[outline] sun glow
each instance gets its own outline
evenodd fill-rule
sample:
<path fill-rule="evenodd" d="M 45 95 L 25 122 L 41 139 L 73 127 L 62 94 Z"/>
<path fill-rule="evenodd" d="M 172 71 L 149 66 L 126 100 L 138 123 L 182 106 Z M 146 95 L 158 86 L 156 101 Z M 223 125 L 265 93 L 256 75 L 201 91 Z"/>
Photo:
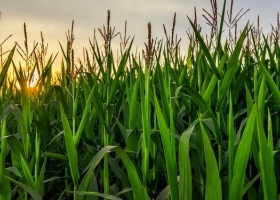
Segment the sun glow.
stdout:
<path fill-rule="evenodd" d="M 26 84 L 28 91 L 29 89 L 33 89 L 35 88 L 37 83 L 39 79 L 39 75 L 37 71 L 38 70 L 36 70 L 31 78 L 26 78 Z M 17 89 L 21 90 L 19 89 L 21 89 L 21 85 L 20 85 L 19 81 L 16 81 L 16 85 Z"/>
<path fill-rule="evenodd" d="M 37 71 L 35 71 L 33 75 L 33 76 L 30 81 L 27 81 L 27 86 L 28 88 L 32 88 L 35 87 L 39 79 L 39 75 Z"/>

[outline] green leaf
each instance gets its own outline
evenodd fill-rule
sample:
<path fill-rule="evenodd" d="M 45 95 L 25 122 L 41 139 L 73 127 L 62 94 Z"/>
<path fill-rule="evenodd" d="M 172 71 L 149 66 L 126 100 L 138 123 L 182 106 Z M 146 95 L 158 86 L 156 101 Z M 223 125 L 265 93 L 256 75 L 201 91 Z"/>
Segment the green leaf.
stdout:
<path fill-rule="evenodd" d="M 117 72 L 114 74 L 115 76 L 113 81 L 110 86 L 110 89 L 108 98 L 106 107 L 108 108 L 110 103 L 112 99 L 115 94 L 115 92 L 119 83 L 119 79 L 121 75 L 124 71 L 124 69 L 126 65 L 129 55 L 130 51 L 130 50 L 133 42 L 133 38 L 129 46 L 129 47 L 126 51 L 122 57 L 119 65 L 118 68 Z"/>
<path fill-rule="evenodd" d="M 221 77 L 220 74 L 218 70 L 210 53 L 209 48 L 208 49 L 206 45 L 203 40 L 203 39 L 198 31 L 192 21 L 188 18 L 195 33 L 200 45 L 201 45 L 201 47 L 209 63 L 214 73 L 220 81 Z"/>
<path fill-rule="evenodd" d="M 42 200 L 42 198 L 37 191 L 34 190 L 24 184 L 22 184 L 22 183 L 15 180 L 9 177 L 2 174 L 0 174 L 2 176 L 14 183 L 22 188 L 31 195 L 34 200 Z"/>
<path fill-rule="evenodd" d="M 74 186 L 75 188 L 78 184 L 79 175 L 78 166 L 78 160 L 77 153 L 74 142 L 71 129 L 70 130 L 70 126 L 65 114 L 62 104 L 60 103 L 59 105 L 61 114 L 62 122 L 64 130 L 65 143 L 68 157 L 71 175 L 71 176 L 73 180 Z"/>
<path fill-rule="evenodd" d="M 209 105 L 205 102 L 201 95 L 194 90 L 194 89 L 189 86 L 185 86 L 187 91 L 190 95 L 193 101 L 201 110 L 201 114 L 207 113 L 205 114 L 210 117 L 213 121 L 215 129 L 214 136 L 215 134 L 215 139 L 217 140 L 218 144 L 221 144 L 221 134 L 217 120 L 212 110 Z"/>
<path fill-rule="evenodd" d="M 183 133 L 180 139 L 179 144 L 179 168 L 180 172 L 179 191 L 179 199 L 192 199 L 192 175 L 190 159 L 189 151 L 190 147 L 189 142 L 190 144 L 190 137 L 194 130 L 197 121 L 196 121 L 186 130 Z"/>
<path fill-rule="evenodd" d="M 24 177 L 22 178 L 26 178 L 28 184 L 31 188 L 35 190 L 36 188 L 35 182 L 34 181 L 30 170 L 26 161 L 20 153 L 20 156 L 21 166 L 23 173 Z"/>
<path fill-rule="evenodd" d="M 10 65 L 11 64 L 15 49 L 16 49 L 16 45 L 15 45 L 9 54 L 7 59 L 3 67 L 2 69 L 1 67 L 0 80 L 0 87 L 2 87 L 7 73 Z"/>
<path fill-rule="evenodd" d="M 18 169 L 15 167 L 9 167 L 5 169 L 10 172 L 11 172 L 17 176 L 21 178 L 22 178 L 22 176 Z"/>
<path fill-rule="evenodd" d="M 89 110 L 90 112 L 90 107 L 92 103 L 93 95 L 94 97 L 95 88 L 93 87 L 88 98 L 86 102 L 86 105 L 83 111 L 83 113 L 81 121 L 79 125 L 78 129 L 74 138 L 74 143 L 76 148 L 77 147 L 79 143 L 82 133 L 83 130 L 88 116 Z"/>
<path fill-rule="evenodd" d="M 279 106 L 280 106 L 280 92 L 277 86 L 272 78 L 272 77 L 261 61 L 260 60 L 258 65 L 259 67 L 262 71 L 266 79 L 271 90 L 273 95 L 274 95 L 275 99 Z"/>
<path fill-rule="evenodd" d="M 228 157 L 229 161 L 228 172 L 228 177 L 229 187 L 231 182 L 233 174 L 233 169 L 235 154 L 234 146 L 236 134 L 235 133 L 234 127 L 233 110 L 232 100 L 231 93 L 230 94 L 230 103 L 229 108 L 228 125 Z"/>
<path fill-rule="evenodd" d="M 91 161 L 85 169 L 84 172 L 88 171 L 87 172 L 84 177 L 79 186 L 78 191 L 83 191 L 87 190 L 89 182 L 92 176 L 93 176 L 94 170 L 104 156 L 106 154 L 110 151 L 115 151 L 122 161 L 126 169 L 128 176 L 130 182 L 134 192 L 136 199 L 140 200 L 145 199 L 149 200 L 150 199 L 147 193 L 147 192 L 141 183 L 140 179 L 134 165 L 131 161 L 126 153 L 120 147 L 112 146 L 107 146 L 98 151 L 98 152 Z"/>
<path fill-rule="evenodd" d="M 203 99 L 207 102 L 212 94 L 217 84 L 218 80 L 216 76 L 214 75 L 213 75 L 207 88 L 203 95 Z M 223 68 L 224 67 L 227 56 L 227 54 L 224 54 L 219 63 L 218 69 L 220 72 Z"/>
<path fill-rule="evenodd" d="M 263 189 L 264 197 L 265 200 L 276 199 L 277 189 L 276 177 L 274 169 L 274 164 L 273 151 L 271 151 L 266 138 L 264 129 L 263 125 L 263 121 L 260 115 L 260 111 L 259 113 L 257 108 L 256 110 L 257 127 L 258 131 L 259 151 L 259 160 L 261 168 L 262 176 L 262 185 Z"/>
<path fill-rule="evenodd" d="M 40 194 L 43 196 L 44 190 L 44 181 L 46 169 L 47 158 L 45 158 L 42 166 L 41 167 L 41 168 L 38 179 L 36 184 L 37 186 L 37 190 L 39 193 Z"/>
<path fill-rule="evenodd" d="M 217 111 L 220 111 L 223 103 L 229 90 L 230 85 L 234 76 L 237 65 L 238 67 L 239 59 L 239 55 L 243 46 L 243 42 L 245 39 L 247 35 L 248 31 L 248 25 L 246 25 L 240 36 L 233 52 L 229 59 L 228 64 L 228 68 L 224 76 L 220 86 L 219 95 L 220 95 L 216 106 Z"/>
<path fill-rule="evenodd" d="M 166 123 L 161 109 L 158 102 L 156 95 L 154 95 L 155 108 L 157 116 L 158 122 L 159 127 L 162 140 L 163 148 L 166 161 L 166 164 L 168 181 L 170 188 L 171 198 L 175 200 L 179 199 L 178 190 L 177 175 L 176 158 L 173 157 L 172 149 L 172 145 L 176 145 L 171 143 L 170 135 L 169 130 Z"/>
<path fill-rule="evenodd" d="M 77 192 L 68 191 L 68 192 L 83 196 L 95 196 L 102 197 L 104 199 L 117 200 L 121 200 L 120 198 L 110 195 L 96 192 L 82 191 L 75 191 Z"/>
<path fill-rule="evenodd" d="M 219 175 L 219 171 L 217 163 L 214 152 L 211 145 L 210 141 L 202 123 L 202 121 L 200 121 L 201 133 L 202 131 L 204 145 L 204 149 L 206 166 L 206 178 L 205 195 L 205 199 L 208 200 L 214 200 L 212 199 L 218 200 L 222 200 L 222 196 L 221 181 Z"/>
<path fill-rule="evenodd" d="M 165 187 L 159 194 L 156 199 L 157 200 L 164 200 L 168 199 L 168 198 L 170 195 L 170 186 L 169 185 Z"/>
<path fill-rule="evenodd" d="M 0 198 L 2 200 L 6 200 L 7 198 L 7 200 L 11 199 L 11 193 L 12 193 L 10 181 L 9 180 L 5 178 L 0 176 L 0 189 L 1 187 Z M 5 171 L 4 169 L 4 173 L 2 171 L 0 174 L 4 174 L 4 175 L 9 176 L 9 171 Z M 0 154 L 1 156 L 1 152 Z"/>
<path fill-rule="evenodd" d="M 132 96 L 130 104 L 129 121 L 129 129 L 131 129 L 135 127 L 136 119 L 137 113 L 136 113 L 138 109 L 137 105 L 139 104 L 137 100 L 139 91 L 139 86 L 140 78 L 138 78 L 135 83 L 133 87 L 133 88 Z"/>
<path fill-rule="evenodd" d="M 232 180 L 230 184 L 229 199 L 232 200 L 238 200 L 242 199 L 243 191 L 244 180 L 245 176 L 245 172 L 249 157 L 251 151 L 251 147 L 252 137 L 254 129 L 255 123 L 256 109 L 256 105 L 254 105 L 249 117 L 244 131 L 241 140 L 239 144 L 234 162 L 233 171 L 233 175 Z"/>

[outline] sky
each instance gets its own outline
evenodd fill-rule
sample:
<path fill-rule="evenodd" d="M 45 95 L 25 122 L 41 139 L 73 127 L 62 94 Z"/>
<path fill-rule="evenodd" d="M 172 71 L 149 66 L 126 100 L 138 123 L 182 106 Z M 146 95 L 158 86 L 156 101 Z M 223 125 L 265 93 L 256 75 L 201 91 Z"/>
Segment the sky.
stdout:
<path fill-rule="evenodd" d="M 78 1 L 70 0 L 20 0 L 0 0 L 0 10 L 1 14 L 0 23 L 0 44 L 11 34 L 13 35 L 2 45 L 3 51 L 11 49 L 16 41 L 23 47 L 24 41 L 23 25 L 25 21 L 27 28 L 28 44 L 31 49 L 34 42 L 40 42 L 40 33 L 42 30 L 45 43 L 48 43 L 48 55 L 59 52 L 56 63 L 60 63 L 62 56 L 59 44 L 59 40 L 64 48 L 66 48 L 66 38 L 65 34 L 71 27 L 72 20 L 74 20 L 74 34 L 75 38 L 73 46 L 76 57 L 82 58 L 82 53 L 83 47 L 89 48 L 90 45 L 88 40 L 93 37 L 94 29 L 100 28 L 106 23 L 107 17 L 107 10 L 111 10 L 111 26 L 116 28 L 116 32 L 124 33 L 124 24 L 127 19 L 127 34 L 134 38 L 133 49 L 142 49 L 147 39 L 147 23 L 151 21 L 152 27 L 152 37 L 165 38 L 163 30 L 163 24 L 165 24 L 168 33 L 171 33 L 172 23 L 174 12 L 176 12 L 177 20 L 175 32 L 182 41 L 180 44 L 182 52 L 186 52 L 188 47 L 188 38 L 186 32 L 191 27 L 187 17 L 194 18 L 194 7 L 196 7 L 198 19 L 198 23 L 201 25 L 203 33 L 209 33 L 209 28 L 205 20 L 202 16 L 203 12 L 202 7 L 211 13 L 211 7 L 210 0 L 82 0 Z M 234 16 L 243 8 L 244 10 L 251 9 L 241 20 L 238 26 L 241 30 L 247 22 L 256 24 L 258 14 L 260 17 L 260 24 L 265 34 L 271 30 L 271 24 L 276 25 L 277 21 L 277 14 L 280 8 L 280 0 L 234 0 L 233 11 Z M 112 40 L 113 47 L 117 48 L 121 39 L 117 37 Z M 221 14 L 223 0 L 217 0 L 218 4 L 218 10 Z M 100 40 L 99 43 L 102 44 L 101 38 L 98 32 L 96 34 Z M 227 1 L 227 7 L 228 9 L 231 1 Z"/>

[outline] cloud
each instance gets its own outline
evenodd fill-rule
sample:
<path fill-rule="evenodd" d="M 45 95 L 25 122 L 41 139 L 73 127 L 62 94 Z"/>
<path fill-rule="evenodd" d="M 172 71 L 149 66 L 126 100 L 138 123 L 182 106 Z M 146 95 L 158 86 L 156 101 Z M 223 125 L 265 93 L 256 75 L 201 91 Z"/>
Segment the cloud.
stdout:
<path fill-rule="evenodd" d="M 194 5 L 197 9 L 198 21 L 202 26 L 205 33 L 209 30 L 205 20 L 202 16 L 202 7 L 209 11 L 211 10 L 210 1 L 206 0 L 143 0 L 139 1 L 135 0 L 85 0 L 81 1 L 57 0 L 40 1 L 28 0 L 23 1 L 13 0 L 6 1 L 0 0 L 1 6 L 2 17 L 0 21 L 0 41 L 13 33 L 13 37 L 3 46 L 11 49 L 15 40 L 23 44 L 24 39 L 23 30 L 23 23 L 26 22 L 30 47 L 34 41 L 40 41 L 40 31 L 44 33 L 45 42 L 49 44 L 49 51 L 55 53 L 61 50 L 58 41 L 66 45 L 65 32 L 70 29 L 72 20 L 75 20 L 74 32 L 75 36 L 74 46 L 78 52 L 82 51 L 83 46 L 89 47 L 88 38 L 92 38 L 94 30 L 101 27 L 106 24 L 107 16 L 107 9 L 111 10 L 111 26 L 115 26 L 117 32 L 123 33 L 125 20 L 127 20 L 128 25 L 127 29 L 128 35 L 135 36 L 134 46 L 144 47 L 144 43 L 147 39 L 147 23 L 152 22 L 152 37 L 165 38 L 162 25 L 165 24 L 169 35 L 172 27 L 173 12 L 177 12 L 177 22 L 175 32 L 183 39 L 181 44 L 186 51 L 187 47 L 187 36 L 185 32 L 190 26 L 186 16 L 187 14 L 192 20 L 194 17 Z M 234 11 L 235 15 L 243 6 L 245 10 L 250 7 L 250 12 L 245 15 L 240 26 L 240 30 L 249 18 L 251 23 L 256 23 L 257 15 L 260 14 L 261 24 L 264 28 L 264 32 L 270 30 L 270 23 L 275 24 L 277 10 L 280 5 L 280 1 L 270 0 L 265 1 L 257 0 L 249 0 L 245 1 L 239 0 L 234 0 Z M 113 44 L 118 46 L 119 38 L 114 38 Z M 221 13 L 222 1 L 218 1 L 219 10 Z"/>

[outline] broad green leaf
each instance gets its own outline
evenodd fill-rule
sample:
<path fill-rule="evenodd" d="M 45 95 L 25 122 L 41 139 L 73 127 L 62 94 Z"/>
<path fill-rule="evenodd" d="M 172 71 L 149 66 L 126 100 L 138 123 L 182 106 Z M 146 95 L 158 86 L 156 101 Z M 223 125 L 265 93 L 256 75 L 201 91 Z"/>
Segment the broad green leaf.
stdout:
<path fill-rule="evenodd" d="M 44 181 L 46 169 L 47 158 L 45 158 L 43 164 L 42 164 L 40 172 L 38 178 L 36 185 L 37 186 L 37 190 L 41 196 L 43 196 L 44 190 Z"/>
<path fill-rule="evenodd" d="M 14 136 L 5 136 L 1 138 L 0 137 L 0 141 L 4 139 L 6 139 L 12 151 L 16 156 L 16 158 L 17 158 L 19 162 L 20 160 L 20 155 L 24 155 L 24 149 L 22 145 L 18 139 Z"/>
<path fill-rule="evenodd" d="M 170 137 L 169 129 L 168 128 L 161 109 L 158 102 L 156 95 L 154 95 L 155 108 L 156 110 L 157 118 L 161 136 L 162 140 L 163 148 L 166 161 L 166 164 L 168 181 L 170 188 L 171 198 L 175 200 L 179 199 L 178 189 L 177 176 L 176 162 L 176 158 L 173 157 L 172 150 L 172 145 Z"/>
<path fill-rule="evenodd" d="M 228 179 L 229 187 L 232 180 L 233 174 L 233 169 L 235 154 L 234 144 L 235 142 L 235 136 L 236 138 L 234 127 L 233 110 L 232 100 L 231 93 L 230 94 L 230 101 L 229 108 L 228 125 L 228 153 L 229 151 L 228 156 L 229 161 L 228 162 Z"/>
<path fill-rule="evenodd" d="M 249 117 L 244 131 L 237 150 L 234 162 L 233 171 L 233 175 L 229 190 L 229 199 L 232 200 L 238 200 L 242 199 L 243 193 L 242 194 L 243 189 L 245 176 L 245 172 L 247 165 L 250 153 L 251 153 L 251 145 L 253 133 L 255 126 L 256 109 L 256 105 L 254 105 Z"/>
<path fill-rule="evenodd" d="M 9 180 L 17 185 L 22 188 L 31 195 L 34 200 L 42 200 L 42 198 L 36 190 L 34 190 L 31 188 L 22 183 L 15 180 L 5 175 L 1 174 L 0 175 L 3 177 Z"/>
<path fill-rule="evenodd" d="M 42 155 L 42 157 L 48 157 L 54 159 L 58 159 L 64 161 L 68 161 L 68 160 L 67 156 L 66 156 L 62 154 L 47 152 L 43 152 Z"/>
<path fill-rule="evenodd" d="M 205 199 L 208 200 L 216 199 L 217 200 L 222 200 L 222 191 L 221 182 L 219 174 L 219 171 L 217 163 L 214 152 L 207 134 L 201 121 L 200 120 L 201 133 L 202 131 L 204 145 L 204 149 L 206 166 L 206 178 L 205 195 Z"/>
<path fill-rule="evenodd" d="M 252 97 L 250 93 L 250 91 L 246 84 L 245 83 L 246 95 L 246 102 L 247 106 L 246 104 L 247 108 L 247 117 L 249 118 L 251 112 L 253 108 L 253 101 Z"/>
<path fill-rule="evenodd" d="M 179 189 L 179 199 L 192 199 L 192 175 L 189 150 L 190 148 L 189 142 L 190 144 L 190 137 L 194 130 L 196 123 L 195 121 L 188 129 L 184 131 L 180 139 L 179 144 L 179 168 L 180 172 Z"/>
<path fill-rule="evenodd" d="M 21 154 L 20 155 L 21 166 L 23 173 L 25 179 L 26 179 L 29 186 L 30 187 L 35 190 L 36 188 L 35 182 L 34 181 L 30 170 L 28 166 L 28 164 L 25 160 Z"/>
<path fill-rule="evenodd" d="M 130 51 L 133 41 L 133 38 L 129 46 L 129 47 L 126 51 L 124 55 L 122 57 L 116 73 L 114 74 L 115 76 L 113 81 L 110 86 L 110 89 L 108 98 L 106 107 L 109 107 L 109 103 L 110 104 L 112 99 L 115 94 L 115 92 L 119 83 L 119 80 L 121 75 L 124 71 L 124 69 L 128 59 Z"/>
<path fill-rule="evenodd" d="M 217 76 L 213 75 L 207 88 L 203 95 L 203 98 L 207 103 L 214 90 L 218 81 L 218 80 Z M 220 72 L 223 68 L 224 67 L 227 56 L 227 54 L 224 54 L 219 63 L 218 69 Z"/>
<path fill-rule="evenodd" d="M 87 119 L 91 104 L 92 104 L 92 101 L 95 90 L 95 88 L 93 87 L 87 100 L 86 101 L 86 105 L 83 112 L 82 118 L 77 131 L 75 136 L 74 137 L 74 141 L 75 147 L 77 147 L 79 143 L 82 133 L 83 130 Z"/>
<path fill-rule="evenodd" d="M 268 140 L 268 144 L 271 151 L 272 153 L 273 149 L 273 138 L 272 125 L 272 121 L 270 111 L 268 108 L 268 119 L 267 124 Z"/>
<path fill-rule="evenodd" d="M 230 85 L 234 76 L 237 65 L 238 67 L 239 59 L 239 55 L 241 51 L 243 45 L 243 41 L 244 41 L 247 35 L 248 31 L 248 25 L 246 25 L 240 36 L 233 52 L 229 59 L 228 64 L 228 68 L 223 77 L 220 88 L 219 93 L 219 97 L 218 101 L 216 105 L 216 109 L 219 111 L 220 111 L 223 103 L 229 90 Z"/>
<path fill-rule="evenodd" d="M 164 200 L 168 199 L 168 198 L 170 195 L 170 186 L 169 185 L 165 187 L 159 194 L 156 199 L 157 200 Z"/>
<path fill-rule="evenodd" d="M 8 177 L 10 176 L 10 172 L 7 170 L 8 171 L 2 170 L 4 171 L 0 170 L 1 173 L 0 174 L 0 189 L 1 187 L 0 198 L 2 200 L 3 198 L 3 200 L 7 199 L 7 200 L 11 199 L 11 194 L 12 192 L 11 187 L 10 180 L 7 179 L 1 176 L 1 174 L 8 176 Z M 0 156 L 1 158 L 1 154 L 0 152 Z"/>
<path fill-rule="evenodd" d="M 136 120 L 135 117 L 136 119 L 136 114 L 138 101 L 137 101 L 139 89 L 139 86 L 140 78 L 137 78 L 137 79 L 133 87 L 132 97 L 131 100 L 130 105 L 129 122 L 129 128 L 131 129 L 135 127 Z"/>
<path fill-rule="evenodd" d="M 134 165 L 131 161 L 128 156 L 120 147 L 112 146 L 106 146 L 97 153 L 85 169 L 84 172 L 87 172 L 84 177 L 79 186 L 78 191 L 84 191 L 88 189 L 88 185 L 91 178 L 93 176 L 94 170 L 104 156 L 106 154 L 110 151 L 115 151 L 122 161 L 126 169 L 130 183 L 133 189 L 136 199 L 140 200 L 145 199 L 149 200 L 150 199 L 146 191 L 141 182 L 137 172 Z"/>
<path fill-rule="evenodd" d="M 18 169 L 15 167 L 9 167 L 5 169 L 10 172 L 11 172 L 17 176 L 21 178 L 22 178 L 22 176 Z"/>
<path fill-rule="evenodd" d="M 123 187 L 130 188 L 130 185 L 129 180 L 126 173 L 121 168 L 118 164 L 117 161 L 110 156 L 108 156 L 108 162 L 110 166 L 113 173 L 122 181 Z M 132 193 L 131 193 L 128 191 L 126 191 L 125 194 L 128 198 L 133 198 Z"/>
<path fill-rule="evenodd" d="M 144 185 L 146 186 L 149 167 L 150 144 L 150 136 L 151 132 L 150 123 L 151 125 L 150 118 L 150 109 L 151 105 L 150 100 L 150 74 L 149 69 L 150 68 L 146 67 L 144 76 L 143 76 L 139 78 L 143 78 L 140 81 L 140 86 L 141 106 L 141 111 L 143 132 L 142 137 L 143 137 L 142 142 L 142 147 L 141 151 L 142 155 L 142 163 L 141 168 L 143 180 Z"/>
<path fill-rule="evenodd" d="M 247 192 L 252 185 L 261 177 L 261 171 L 260 173 L 255 176 L 257 177 L 255 177 L 248 183 L 244 186 L 243 191 L 243 195 Z"/>
<path fill-rule="evenodd" d="M 274 95 L 275 99 L 279 106 L 280 106 L 280 92 L 277 86 L 272 78 L 272 77 L 268 71 L 265 67 L 262 62 L 259 61 L 259 67 L 262 71 L 266 79 L 271 90 L 273 95 Z"/>
<path fill-rule="evenodd" d="M 15 49 L 16 49 L 16 45 L 15 45 L 9 54 L 7 59 L 5 63 L 4 64 L 3 68 L 1 69 L 0 78 L 0 87 L 2 87 L 8 71 L 10 64 L 11 64 Z M 2 55 L 1 56 L 2 58 Z"/>
<path fill-rule="evenodd" d="M 71 174 L 71 175 L 75 188 L 78 184 L 79 174 L 78 167 L 78 163 L 77 150 L 76 150 L 72 134 L 69 123 L 66 117 L 62 104 L 60 103 L 59 105 L 61 114 L 62 122 L 64 130 L 64 135 L 66 148 L 68 157 Z"/>
<path fill-rule="evenodd" d="M 28 131 L 27 126 L 27 124 L 24 119 L 24 115 L 20 108 L 17 106 L 13 104 L 8 105 L 10 106 L 13 112 L 13 113 L 17 120 L 18 124 L 18 128 L 22 141 L 19 146 L 21 147 L 17 147 L 17 145 L 14 145 L 15 148 L 23 148 L 23 151 L 25 152 L 21 152 L 22 155 L 27 158 L 30 150 L 30 140 Z M 13 144 L 8 144 L 11 145 Z M 19 155 L 18 158 L 19 160 Z M 14 140 L 13 138 L 12 140 Z M 9 140 L 8 141 L 9 143 Z"/>
<path fill-rule="evenodd" d="M 265 78 L 266 77 L 262 76 L 261 81 L 260 88 L 259 86 L 258 99 L 258 111 L 260 112 L 260 116 L 262 120 L 264 119 L 265 107 L 265 101 L 266 91 Z"/>
<path fill-rule="evenodd" d="M 262 175 L 262 186 L 265 200 L 276 199 L 277 191 L 277 185 L 275 176 L 274 165 L 273 150 L 272 152 L 268 144 L 263 125 L 263 121 L 260 115 L 261 115 L 258 111 L 258 109 L 256 109 L 256 117 L 258 133 L 259 149 L 259 159 Z"/>
<path fill-rule="evenodd" d="M 198 93 L 192 88 L 188 86 L 185 86 L 187 91 L 190 95 L 193 101 L 201 110 L 201 114 L 207 113 L 206 114 L 206 115 L 212 118 L 214 124 L 215 130 L 214 134 L 217 141 L 219 145 L 220 143 L 221 145 L 221 134 L 217 120 L 212 110 L 209 105 L 205 102 L 201 95 Z"/>

